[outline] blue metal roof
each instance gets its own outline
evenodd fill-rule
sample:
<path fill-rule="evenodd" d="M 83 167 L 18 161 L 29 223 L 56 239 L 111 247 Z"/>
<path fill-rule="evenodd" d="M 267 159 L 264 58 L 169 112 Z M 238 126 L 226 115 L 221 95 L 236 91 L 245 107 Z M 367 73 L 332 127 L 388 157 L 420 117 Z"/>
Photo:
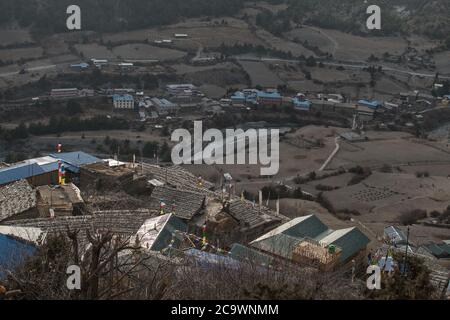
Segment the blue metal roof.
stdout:
<path fill-rule="evenodd" d="M 113 100 L 116 101 L 134 101 L 134 100 L 133 96 L 132 96 L 128 94 L 122 95 L 117 94 L 113 95 Z"/>
<path fill-rule="evenodd" d="M 71 67 L 74 68 L 78 68 L 76 67 L 83 68 L 88 68 L 89 66 L 89 64 L 85 63 L 80 63 L 78 64 L 72 64 Z"/>
<path fill-rule="evenodd" d="M 26 258 L 34 254 L 36 250 L 35 246 L 15 239 L 11 237 L 6 235 L 0 234 L 0 278 L 3 278 L 2 270 L 7 269 L 11 270 L 23 263 Z"/>
<path fill-rule="evenodd" d="M 246 97 L 242 95 L 243 96 L 239 95 L 235 95 L 231 96 L 231 99 L 234 100 L 245 101 L 246 99 Z"/>
<path fill-rule="evenodd" d="M 41 169 L 42 169 L 46 172 L 48 172 L 57 171 L 58 169 L 58 162 L 51 162 L 53 163 L 43 164 L 45 165 L 40 165 Z"/>
<path fill-rule="evenodd" d="M 293 102 L 294 107 L 297 108 L 309 110 L 311 106 L 311 102 L 308 100 L 301 100 L 296 97 L 297 98 L 293 98 L 292 102 Z"/>
<path fill-rule="evenodd" d="M 372 108 L 379 108 L 377 107 L 381 105 L 382 104 L 378 101 L 370 101 L 363 99 L 364 100 L 360 100 L 359 99 L 358 104 Z"/>
<path fill-rule="evenodd" d="M 102 162 L 102 160 L 89 154 L 85 153 L 81 151 L 76 151 L 78 152 L 58 153 L 50 154 L 49 156 L 64 162 L 66 168 L 71 171 L 78 173 L 81 165 L 85 165 Z"/>
<path fill-rule="evenodd" d="M 0 185 L 5 184 L 19 180 L 46 173 L 38 164 L 34 163 L 32 164 L 23 164 L 11 167 L 0 169 Z"/>
<path fill-rule="evenodd" d="M 281 99 L 282 97 L 278 92 L 274 92 L 270 93 L 270 92 L 259 91 L 257 94 L 257 97 L 260 98 L 270 98 Z"/>

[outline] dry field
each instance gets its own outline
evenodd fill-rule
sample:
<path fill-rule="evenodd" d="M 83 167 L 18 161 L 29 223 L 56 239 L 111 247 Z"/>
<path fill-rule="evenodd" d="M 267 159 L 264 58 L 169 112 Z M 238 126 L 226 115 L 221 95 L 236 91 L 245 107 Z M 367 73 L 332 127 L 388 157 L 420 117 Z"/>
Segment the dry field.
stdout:
<path fill-rule="evenodd" d="M 319 204 L 314 202 L 296 199 L 280 199 L 280 212 L 284 215 L 293 218 L 310 214 L 314 214 L 329 227 L 334 230 L 354 226 L 358 227 L 362 231 L 372 240 L 371 247 L 377 248 L 377 239 L 383 235 L 384 228 L 392 224 L 397 225 L 396 221 L 382 221 L 378 222 L 370 221 L 366 221 L 363 216 L 354 216 L 351 221 L 344 221 L 339 219 Z M 437 228 L 416 224 L 410 227 L 410 241 L 417 246 L 432 241 L 439 241 L 450 238 L 450 233 L 448 229 Z M 270 201 L 269 206 L 275 210 L 275 201 Z M 402 227 L 405 231 L 407 227 Z"/>
<path fill-rule="evenodd" d="M 44 49 L 46 54 L 51 55 L 61 55 L 69 53 L 69 46 L 67 42 L 65 40 L 63 36 L 59 35 L 55 35 L 43 39 L 39 42 Z"/>
<path fill-rule="evenodd" d="M 354 176 L 354 174 L 350 173 L 344 173 L 336 176 L 332 176 L 324 179 L 315 180 L 308 183 L 307 184 L 314 187 L 320 185 L 328 186 L 336 188 L 339 188 L 347 186 L 350 181 Z"/>
<path fill-rule="evenodd" d="M 408 173 L 415 174 L 418 172 L 427 172 L 431 175 L 434 176 L 438 176 L 449 177 L 450 175 L 450 164 L 434 164 L 430 165 L 425 165 L 405 166 L 401 166 L 400 168 L 403 172 Z"/>
<path fill-rule="evenodd" d="M 219 99 L 225 96 L 227 92 L 227 90 L 222 87 L 215 85 L 206 84 L 199 87 L 199 88 L 207 97 L 215 99 Z M 234 85 L 231 87 L 235 87 Z"/>
<path fill-rule="evenodd" d="M 324 193 L 326 198 L 330 200 L 336 211 L 341 211 L 345 209 L 356 209 L 362 214 L 367 215 L 367 221 L 388 221 L 396 216 L 403 211 L 407 211 L 418 208 L 429 210 L 440 209 L 445 209 L 450 202 L 450 180 L 446 178 L 442 177 L 433 176 L 425 178 L 419 178 L 411 174 L 405 174 L 374 172 L 368 178 L 357 184 L 332 191 Z"/>
<path fill-rule="evenodd" d="M 304 55 L 305 57 L 314 56 L 316 55 L 313 52 L 307 49 L 300 44 L 274 36 L 274 35 L 262 29 L 258 29 L 255 31 L 257 37 L 269 47 L 286 52 L 291 52 L 295 56 L 299 56 Z"/>
<path fill-rule="evenodd" d="M 337 70 L 333 67 L 324 67 L 322 68 L 318 67 L 310 68 L 311 75 L 313 79 L 318 79 L 327 82 L 347 81 L 352 82 L 367 83 L 370 77 L 368 73 L 366 72 L 355 70 Z"/>
<path fill-rule="evenodd" d="M 79 62 L 80 60 L 80 58 L 78 56 L 70 54 L 63 54 L 65 55 L 61 55 L 55 56 L 49 59 L 55 64 L 59 64 L 72 63 Z"/>
<path fill-rule="evenodd" d="M 172 49 L 166 48 L 157 47 L 144 44 L 128 44 L 113 48 L 112 53 L 117 57 L 121 59 L 128 60 L 162 60 L 160 61 L 180 59 L 186 55 L 184 52 Z"/>
<path fill-rule="evenodd" d="M 329 168 L 350 167 L 357 165 L 370 167 L 375 166 L 380 166 L 384 164 L 393 165 L 419 165 L 438 163 L 448 163 L 450 159 L 449 154 L 431 146 L 420 143 L 420 140 L 416 140 L 406 136 L 404 133 L 391 132 L 387 133 L 380 132 L 376 133 L 369 132 L 369 141 L 365 142 L 352 143 L 342 142 L 341 149 L 336 156 L 331 162 Z"/>
<path fill-rule="evenodd" d="M 90 44 L 79 44 L 75 45 L 75 49 L 80 53 L 87 59 L 111 59 L 115 58 L 114 54 L 107 48 L 104 46 L 94 43 Z"/>
<path fill-rule="evenodd" d="M 262 62 L 246 61 L 240 61 L 241 65 L 251 78 L 252 86 L 260 85 L 264 87 L 276 87 L 280 84 L 283 84 L 283 81 Z"/>
<path fill-rule="evenodd" d="M 28 48 L 6 49 L 1 49 L 0 52 L 0 60 L 4 61 L 8 61 L 15 62 L 19 61 L 22 59 L 36 59 L 42 57 L 44 51 L 43 48 L 39 47 L 26 47 Z"/>
<path fill-rule="evenodd" d="M 33 42 L 33 41 L 29 32 L 30 31 L 24 30 L 22 30 L 18 29 L 20 30 L 0 30 L 0 44 L 4 46 L 6 46 L 18 44 L 29 43 Z"/>
<path fill-rule="evenodd" d="M 302 175 L 314 170 L 318 170 L 335 147 L 334 134 L 341 131 L 343 129 L 328 127 L 330 128 L 311 126 L 307 126 L 288 134 L 280 143 L 280 171 L 275 177 L 260 177 L 260 166 L 256 165 L 220 165 L 210 166 L 202 165 L 188 166 L 188 169 L 200 175 L 209 176 L 217 176 L 219 171 L 224 172 L 229 172 L 233 177 L 235 181 L 239 181 L 237 188 L 237 192 L 244 190 L 252 192 L 256 192 L 265 185 L 269 183 L 282 181 L 289 182 L 299 174 Z M 323 141 L 324 146 L 319 148 L 311 147 L 311 142 L 319 139 Z"/>
<path fill-rule="evenodd" d="M 56 75 L 57 70 L 52 61 L 48 59 L 44 59 L 42 60 L 35 60 L 27 63 L 23 66 L 13 65 L 9 65 L 4 67 L 0 67 L 0 86 L 4 88 L 6 87 L 19 86 L 24 85 L 30 82 L 38 81 L 43 75 L 50 76 Z M 17 73 L 23 68 L 33 68 L 35 69 L 24 74 L 21 75 Z"/>
<path fill-rule="evenodd" d="M 336 59 L 344 60 L 359 61 L 366 60 L 372 53 L 376 56 L 381 56 L 386 52 L 393 54 L 401 54 L 407 48 L 407 43 L 403 39 L 394 37 L 365 37 L 357 36 L 334 30 L 323 29 L 317 28 L 313 28 L 313 30 L 320 30 L 321 34 L 318 34 L 321 40 L 318 40 L 317 43 L 323 42 L 322 45 L 325 52 L 329 49 L 330 45 L 334 45 L 336 50 L 334 55 Z M 323 37 L 327 38 L 331 42 L 326 45 L 326 41 L 323 41 Z"/>
<path fill-rule="evenodd" d="M 374 90 L 378 93 L 391 95 L 391 96 L 400 92 L 408 91 L 408 88 L 404 85 L 403 84 L 386 77 L 384 77 L 381 79 L 376 81 L 376 84 Z M 419 88 L 416 86 L 414 86 L 414 88 Z M 377 99 L 382 99 L 382 97 L 381 97 Z"/>
<path fill-rule="evenodd" d="M 435 48 L 439 46 L 439 41 L 428 39 L 424 37 L 416 35 L 411 35 L 406 39 L 410 42 L 410 46 L 423 53 L 424 52 L 431 49 Z"/>
<path fill-rule="evenodd" d="M 438 72 L 446 74 L 450 74 L 450 51 L 446 51 L 444 52 L 438 53 L 434 55 L 434 59 L 436 64 L 436 68 Z"/>
<path fill-rule="evenodd" d="M 250 43 L 255 45 L 259 45 L 263 44 L 260 40 L 253 36 L 249 29 L 247 24 L 231 18 L 229 25 L 223 25 L 212 23 L 203 23 L 197 26 L 186 23 L 159 28 L 139 30 L 133 31 L 106 35 L 102 38 L 106 42 L 110 41 L 114 43 L 126 41 L 147 41 L 154 42 L 155 40 L 170 39 L 174 41 L 173 45 L 178 48 L 194 50 L 201 46 L 208 48 L 214 48 L 219 46 L 223 43 L 227 45 L 233 45 L 237 43 Z M 185 33 L 189 35 L 189 39 L 174 39 L 174 33 Z"/>
<path fill-rule="evenodd" d="M 174 24 L 169 27 L 174 28 L 191 28 L 210 27 L 208 28 L 216 27 L 222 25 L 222 21 L 225 25 L 229 27 L 242 28 L 248 28 L 248 24 L 244 20 L 238 19 L 231 17 L 221 17 L 219 18 L 214 18 L 210 19 L 198 18 L 188 19 L 185 21 Z"/>
<path fill-rule="evenodd" d="M 323 92 L 324 90 L 324 85 L 315 83 L 311 80 L 305 80 L 301 81 L 295 80 L 293 81 L 289 81 L 287 82 L 289 87 L 299 92 L 310 92 L 308 91 L 317 92 Z"/>
<path fill-rule="evenodd" d="M 410 174 L 398 174 L 374 172 L 371 176 L 358 184 L 346 187 L 336 190 L 324 193 L 325 198 L 329 201 L 337 212 L 348 210 L 356 210 L 362 215 L 354 216 L 354 218 L 365 223 L 383 223 L 386 225 L 399 223 L 399 218 L 402 213 L 411 211 L 417 209 L 421 209 L 425 210 L 429 213 L 434 210 L 443 211 L 450 203 L 450 180 L 446 178 L 442 177 L 433 176 L 425 178 L 418 178 L 414 175 Z M 446 229 L 441 229 L 440 233 L 445 233 L 450 236 L 450 230 Z"/>
<path fill-rule="evenodd" d="M 224 63 L 220 63 L 212 65 L 196 66 L 189 65 L 185 64 L 176 64 L 171 66 L 175 71 L 178 74 L 183 75 L 181 74 L 194 73 L 200 71 L 202 71 L 220 68 L 222 69 L 227 68 L 232 68 L 237 66 L 233 63 L 227 62 Z"/>
<path fill-rule="evenodd" d="M 407 44 L 403 39 L 392 37 L 368 38 L 350 35 L 335 30 L 331 30 L 326 32 L 336 40 L 339 46 L 336 51 L 336 58 L 346 60 L 366 60 L 372 53 L 376 56 L 380 56 L 387 52 L 394 54 L 401 54 L 406 48 Z"/>
<path fill-rule="evenodd" d="M 273 4 L 265 2 L 260 2 L 262 3 L 258 3 L 256 7 L 259 8 L 261 8 L 269 10 L 274 13 L 278 13 L 279 12 L 287 9 L 289 5 L 285 4 Z"/>
<path fill-rule="evenodd" d="M 300 70 L 299 66 L 293 63 L 272 63 L 268 66 L 274 70 L 276 71 L 279 78 L 286 82 L 293 81 L 300 81 L 305 80 L 305 76 L 303 72 Z"/>
<path fill-rule="evenodd" d="M 213 69 L 201 71 L 185 74 L 183 78 L 183 82 L 192 83 L 199 85 L 205 85 L 203 84 L 219 86 L 223 88 L 227 88 L 231 87 L 236 84 L 241 84 L 246 82 L 246 75 L 242 70 L 235 67 L 232 69 L 228 68 L 218 69 Z"/>
<path fill-rule="evenodd" d="M 306 27 L 294 29 L 285 34 L 286 38 L 292 41 L 298 41 L 302 42 L 307 41 L 309 45 L 317 47 L 323 52 L 334 54 L 336 51 L 337 44 L 335 43 L 334 39 L 331 38 L 323 31 L 317 28 L 305 26 Z"/>

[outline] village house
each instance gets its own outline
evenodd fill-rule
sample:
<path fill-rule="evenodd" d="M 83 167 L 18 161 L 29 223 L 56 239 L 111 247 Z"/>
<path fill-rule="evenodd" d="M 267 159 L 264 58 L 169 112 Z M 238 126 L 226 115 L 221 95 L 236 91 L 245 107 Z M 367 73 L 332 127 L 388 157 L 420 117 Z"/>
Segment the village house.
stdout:
<path fill-rule="evenodd" d="M 275 258 L 280 259 L 307 266 L 312 266 L 324 270 L 332 270 L 348 263 L 352 260 L 358 261 L 362 261 L 366 254 L 366 247 L 370 242 L 369 238 L 356 227 L 336 230 L 330 229 L 318 219 L 314 214 L 293 219 L 263 235 L 255 240 L 249 243 L 250 247 Z"/>

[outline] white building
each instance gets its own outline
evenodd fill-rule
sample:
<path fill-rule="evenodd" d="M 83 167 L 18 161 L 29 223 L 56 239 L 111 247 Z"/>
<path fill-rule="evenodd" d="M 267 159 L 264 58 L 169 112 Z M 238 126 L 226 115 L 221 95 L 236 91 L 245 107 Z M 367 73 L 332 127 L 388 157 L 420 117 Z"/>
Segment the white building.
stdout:
<path fill-rule="evenodd" d="M 109 62 L 107 61 L 109 60 L 101 59 L 91 59 L 92 64 L 98 68 L 102 68 L 103 66 L 107 66 Z"/>
<path fill-rule="evenodd" d="M 117 109 L 126 109 L 130 110 L 134 109 L 134 100 L 133 96 L 126 94 L 124 95 L 115 95 L 113 96 L 113 100 L 114 108 Z"/>
<path fill-rule="evenodd" d="M 170 84 L 172 85 L 167 85 L 166 88 L 167 92 L 171 95 L 183 95 L 187 93 L 185 92 L 194 92 L 192 91 L 196 90 L 196 86 L 192 84 Z"/>
<path fill-rule="evenodd" d="M 166 99 L 153 98 L 151 101 L 156 110 L 159 114 L 160 115 L 165 115 L 176 112 L 178 110 L 179 106 Z"/>
<path fill-rule="evenodd" d="M 117 65 L 118 69 L 120 69 L 122 71 L 129 71 L 133 69 L 134 68 L 134 64 L 132 63 L 128 63 L 122 62 Z"/>
<path fill-rule="evenodd" d="M 50 95 L 51 97 L 56 99 L 59 98 L 68 98 L 79 97 L 80 93 L 78 89 L 76 88 L 63 88 L 61 89 L 52 89 Z"/>

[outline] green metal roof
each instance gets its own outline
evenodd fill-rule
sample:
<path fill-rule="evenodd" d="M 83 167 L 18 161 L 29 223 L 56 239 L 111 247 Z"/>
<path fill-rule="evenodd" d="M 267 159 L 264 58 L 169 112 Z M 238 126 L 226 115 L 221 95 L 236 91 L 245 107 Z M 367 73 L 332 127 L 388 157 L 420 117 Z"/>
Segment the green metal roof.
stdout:
<path fill-rule="evenodd" d="M 337 230 L 336 231 L 329 229 L 315 214 L 294 219 L 280 226 L 251 242 L 251 246 L 260 250 L 288 259 L 292 259 L 292 253 L 294 248 L 306 238 L 321 242 L 326 245 L 334 245 L 342 249 L 340 260 L 343 262 L 365 247 L 370 243 L 370 239 L 356 227 Z"/>
<path fill-rule="evenodd" d="M 272 264 L 273 258 L 265 254 L 251 248 L 242 245 L 237 243 L 233 244 L 229 254 L 232 258 L 242 262 L 250 262 L 261 265 L 266 266 Z"/>
<path fill-rule="evenodd" d="M 290 236 L 299 238 L 303 238 L 307 237 L 310 238 L 314 238 L 320 234 L 328 230 L 328 227 L 314 215 L 311 216 L 304 220 L 283 231 L 283 234 Z"/>
<path fill-rule="evenodd" d="M 440 243 L 438 244 L 434 243 L 430 243 L 430 244 L 424 246 L 428 251 L 436 257 L 439 258 L 449 258 L 450 256 L 450 247 L 448 244 L 444 243 Z"/>
<path fill-rule="evenodd" d="M 357 228 L 356 227 L 331 243 L 332 244 L 337 246 L 342 249 L 341 255 L 338 257 L 341 262 L 345 261 L 352 256 L 360 250 L 366 247 L 370 240 L 368 237 Z"/>
<path fill-rule="evenodd" d="M 299 243 L 303 241 L 303 238 L 299 238 L 287 235 L 283 233 L 281 233 L 262 240 L 253 244 L 254 247 L 262 250 L 266 252 L 269 252 L 287 259 L 292 259 L 292 254 L 293 250 Z"/>

